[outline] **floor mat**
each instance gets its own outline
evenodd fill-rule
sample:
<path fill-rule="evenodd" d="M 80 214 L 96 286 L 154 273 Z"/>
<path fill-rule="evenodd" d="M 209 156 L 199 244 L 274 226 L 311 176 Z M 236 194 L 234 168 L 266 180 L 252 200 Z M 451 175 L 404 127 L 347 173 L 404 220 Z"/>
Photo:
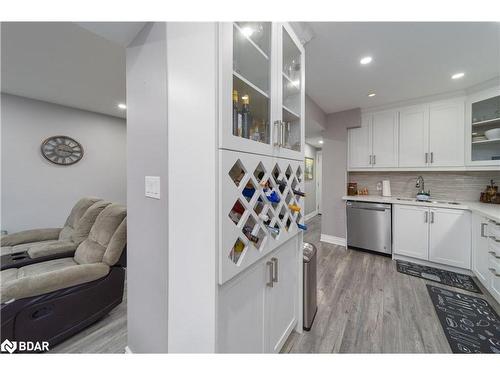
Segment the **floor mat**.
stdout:
<path fill-rule="evenodd" d="M 468 291 L 483 294 L 471 276 L 457 273 L 436 268 L 398 260 L 397 263 L 397 270 L 398 272 L 440 283 L 445 285 L 463 289 Z"/>
<path fill-rule="evenodd" d="M 500 318 L 488 302 L 481 298 L 452 291 L 438 287 L 427 285 L 427 288 L 440 322 L 453 353 L 500 353 Z"/>

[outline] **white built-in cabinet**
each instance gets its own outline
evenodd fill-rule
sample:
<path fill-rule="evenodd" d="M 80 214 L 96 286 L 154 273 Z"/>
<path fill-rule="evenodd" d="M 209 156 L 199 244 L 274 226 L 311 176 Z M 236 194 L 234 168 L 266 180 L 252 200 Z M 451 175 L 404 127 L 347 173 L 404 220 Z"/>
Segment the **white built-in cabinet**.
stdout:
<path fill-rule="evenodd" d="M 471 220 L 469 211 L 463 210 L 404 205 L 393 205 L 393 250 L 394 254 L 410 257 L 442 264 L 459 268 L 470 269 L 471 259 Z"/>
<path fill-rule="evenodd" d="M 252 353 L 279 352 L 287 337 L 298 321 L 297 312 L 298 297 L 297 293 L 298 283 L 297 270 L 298 238 L 294 237 L 275 252 L 252 266 L 238 277 L 224 285 L 220 288 L 219 299 L 218 324 L 219 328 L 218 351 L 228 353 Z"/>
<path fill-rule="evenodd" d="M 385 111 L 371 114 L 363 114 L 361 127 L 349 129 L 348 133 L 349 153 L 349 164 L 351 168 L 370 168 L 397 167 L 398 163 L 398 113 L 394 111 Z"/>
<path fill-rule="evenodd" d="M 301 311 L 300 305 L 302 280 L 302 229 L 304 222 L 304 199 L 299 192 L 304 192 L 304 110 L 305 106 L 304 75 L 304 49 L 288 23 L 260 22 L 219 23 L 219 98 L 220 104 L 219 149 L 219 214 L 217 351 L 222 352 L 278 352 L 293 328 L 301 329 Z M 272 189 L 279 198 L 278 202 L 271 199 L 269 193 Z"/>
<path fill-rule="evenodd" d="M 500 223 L 477 214 L 473 214 L 472 221 L 472 270 L 482 284 L 500 304 Z"/>
<path fill-rule="evenodd" d="M 348 164 L 350 170 L 363 169 L 378 169 L 417 168 L 428 169 L 459 167 L 464 167 L 464 111 L 465 105 L 464 98 L 458 98 L 384 111 L 362 113 L 362 128 L 353 128 L 348 130 Z"/>

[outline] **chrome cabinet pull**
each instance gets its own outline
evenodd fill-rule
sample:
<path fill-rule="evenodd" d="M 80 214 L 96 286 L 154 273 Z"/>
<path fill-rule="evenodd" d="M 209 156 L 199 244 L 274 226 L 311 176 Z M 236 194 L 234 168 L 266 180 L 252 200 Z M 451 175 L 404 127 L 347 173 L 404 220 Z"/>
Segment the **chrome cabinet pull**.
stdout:
<path fill-rule="evenodd" d="M 487 238 L 488 237 L 485 233 L 485 227 L 489 224 L 485 223 L 481 223 L 481 237 Z"/>
<path fill-rule="evenodd" d="M 270 287 L 274 287 L 274 279 L 273 262 L 271 261 L 267 261 L 266 264 L 267 268 L 268 266 L 269 274 L 269 281 L 265 284 Z"/>
<path fill-rule="evenodd" d="M 279 126 L 280 122 L 281 121 L 276 120 L 275 122 L 274 120 L 275 137 L 274 147 L 275 146 L 279 146 L 279 141 L 281 138 L 280 134 L 279 136 L 280 130 Z"/>
<path fill-rule="evenodd" d="M 488 253 L 494 256 L 495 258 L 500 259 L 500 256 L 497 255 L 496 252 L 492 251 L 488 251 Z"/>
<path fill-rule="evenodd" d="M 279 146 L 284 147 L 285 145 L 285 123 L 282 121 L 280 121 L 281 129 L 281 145 Z"/>
<path fill-rule="evenodd" d="M 272 270 L 273 268 L 272 278 L 272 282 L 278 282 L 278 259 L 274 257 L 270 259 L 273 265 Z"/>
<path fill-rule="evenodd" d="M 430 163 L 433 163 L 434 161 L 433 151 L 432 153 L 431 151 L 430 156 Z"/>
<path fill-rule="evenodd" d="M 433 224 L 434 222 L 434 213 L 435 212 L 431 211 L 431 219 L 430 223 Z"/>
<path fill-rule="evenodd" d="M 493 274 L 494 275 L 498 277 L 500 277 L 500 274 L 498 273 L 497 272 L 494 268 L 488 268 Z"/>
<path fill-rule="evenodd" d="M 497 239 L 497 238 L 493 236 L 489 236 L 489 238 L 496 242 L 500 243 L 500 239 Z"/>
<path fill-rule="evenodd" d="M 373 165 L 377 164 L 376 163 L 376 155 L 373 155 Z"/>
<path fill-rule="evenodd" d="M 425 154 L 425 162 L 427 165 L 428 161 L 428 155 L 429 155 L 427 151 Z"/>
<path fill-rule="evenodd" d="M 425 215 L 423 216 L 425 216 L 424 223 L 428 223 L 428 211 L 425 211 Z"/>
<path fill-rule="evenodd" d="M 372 165 L 373 164 L 372 161 L 372 155 L 369 155 L 369 164 Z"/>

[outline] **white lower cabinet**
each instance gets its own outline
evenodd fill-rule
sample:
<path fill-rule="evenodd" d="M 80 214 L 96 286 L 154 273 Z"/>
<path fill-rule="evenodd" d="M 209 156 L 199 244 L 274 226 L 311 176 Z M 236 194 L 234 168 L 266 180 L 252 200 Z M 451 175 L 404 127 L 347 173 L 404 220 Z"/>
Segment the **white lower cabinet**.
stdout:
<path fill-rule="evenodd" d="M 470 269 L 471 247 L 471 234 L 470 211 L 405 205 L 393 205 L 393 227 L 394 247 L 393 252 L 396 254 L 461 268 Z"/>
<path fill-rule="evenodd" d="M 428 207 L 422 207 L 406 205 L 393 205 L 393 240 L 394 253 L 397 254 L 415 258 L 427 260 L 428 258 L 429 231 L 428 227 L 429 211 Z"/>
<path fill-rule="evenodd" d="M 491 278 L 491 274 L 489 270 L 488 237 L 487 233 L 488 221 L 487 219 L 476 214 L 472 214 L 472 269 L 482 284 L 486 286 L 489 282 Z"/>
<path fill-rule="evenodd" d="M 466 269 L 470 269 L 471 263 L 471 223 L 470 212 L 463 210 L 432 208 L 430 212 L 429 226 L 430 230 L 429 241 L 429 260 L 433 262 L 439 263 Z"/>
<path fill-rule="evenodd" d="M 266 257 L 227 283 L 221 286 L 219 290 L 218 333 L 218 352 L 227 353 L 260 353 L 279 352 L 291 331 L 297 325 L 299 268 L 297 267 L 299 259 L 298 248 L 299 236 L 295 236 Z"/>

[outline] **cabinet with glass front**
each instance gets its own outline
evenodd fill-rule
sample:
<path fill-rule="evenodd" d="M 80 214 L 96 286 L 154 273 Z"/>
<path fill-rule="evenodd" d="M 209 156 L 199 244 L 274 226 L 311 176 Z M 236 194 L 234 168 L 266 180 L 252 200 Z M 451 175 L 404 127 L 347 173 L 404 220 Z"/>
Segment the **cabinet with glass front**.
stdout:
<path fill-rule="evenodd" d="M 303 80 L 303 49 L 288 25 L 268 22 L 236 22 L 220 24 L 220 60 L 221 64 L 220 79 L 220 93 L 222 120 L 220 139 L 220 148 L 266 155 L 302 159 L 303 121 L 302 116 L 304 103 Z"/>
<path fill-rule="evenodd" d="M 468 163 L 471 165 L 500 165 L 500 88 L 496 88 L 481 92 L 471 96 L 467 108 L 466 120 L 469 125 L 468 128 L 467 140 L 470 145 L 468 151 Z"/>

